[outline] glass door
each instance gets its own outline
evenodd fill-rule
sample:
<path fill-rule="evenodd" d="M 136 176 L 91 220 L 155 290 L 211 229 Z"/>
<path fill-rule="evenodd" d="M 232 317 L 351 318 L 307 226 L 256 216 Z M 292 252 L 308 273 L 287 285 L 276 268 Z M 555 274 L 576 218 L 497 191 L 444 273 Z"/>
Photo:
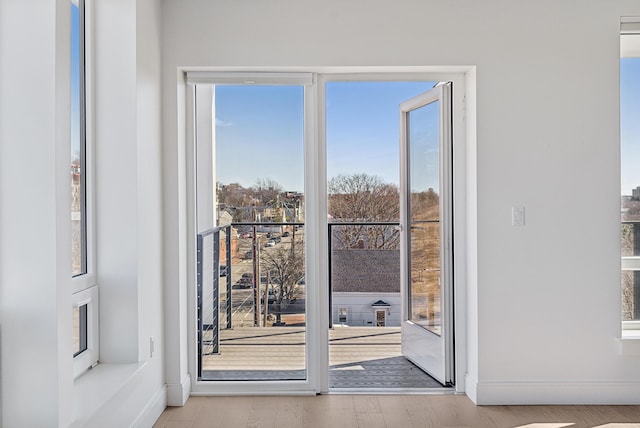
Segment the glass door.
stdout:
<path fill-rule="evenodd" d="M 403 355 L 445 385 L 453 384 L 452 266 L 451 259 L 451 156 L 452 144 L 451 121 L 451 83 L 440 83 L 431 90 L 403 102 L 400 107 L 401 149 L 401 225 L 403 230 L 401 248 L 401 285 L 403 306 L 401 336 Z"/>
<path fill-rule="evenodd" d="M 304 389 L 309 383 L 308 363 L 309 359 L 305 249 L 307 240 L 305 226 L 305 117 L 306 93 L 311 81 L 284 76 L 268 79 L 262 76 L 244 78 L 224 75 L 215 75 L 210 79 L 221 83 L 196 83 L 195 88 L 195 204 L 197 233 L 196 274 L 197 381 L 209 381 L 222 390 L 250 390 L 249 384 L 270 382 L 269 388 L 295 388 Z M 298 381 L 298 387 L 282 386 L 293 381 Z"/>

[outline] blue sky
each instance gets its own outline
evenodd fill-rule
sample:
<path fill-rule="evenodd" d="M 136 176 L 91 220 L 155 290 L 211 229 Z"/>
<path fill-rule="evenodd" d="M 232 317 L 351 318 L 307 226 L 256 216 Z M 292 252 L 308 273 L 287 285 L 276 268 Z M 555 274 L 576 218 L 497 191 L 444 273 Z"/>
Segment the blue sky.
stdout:
<path fill-rule="evenodd" d="M 216 119 L 217 169 L 218 181 L 225 183 L 238 182 L 246 187 L 253 185 L 259 179 L 269 178 L 279 182 L 287 190 L 303 191 L 303 153 L 302 149 L 303 133 L 303 91 L 301 87 L 279 86 L 231 86 L 217 85 L 216 90 Z M 340 174 L 363 173 L 380 176 L 383 180 L 397 184 L 399 179 L 399 106 L 401 102 L 433 87 L 433 82 L 328 82 L 327 88 L 327 174 L 329 178 Z"/>
<path fill-rule="evenodd" d="M 80 57 L 79 34 L 80 36 L 79 23 L 79 9 L 77 5 L 72 3 L 71 8 L 71 96 L 71 150 L 72 161 L 78 157 L 80 148 L 79 133 L 79 102 L 80 98 L 79 93 Z"/>
<path fill-rule="evenodd" d="M 329 179 L 339 174 L 362 173 L 379 176 L 385 181 L 399 185 L 399 107 L 400 103 L 432 88 L 434 82 L 328 82 L 327 87 L 327 175 Z"/>
<path fill-rule="evenodd" d="M 621 159 L 621 189 L 623 195 L 631 195 L 631 189 L 640 186 L 640 58 L 625 58 L 621 60 Z"/>
<path fill-rule="evenodd" d="M 303 88 L 299 86 L 225 85 L 216 85 L 215 91 L 217 181 L 226 184 L 237 182 L 246 187 L 254 185 L 258 179 L 272 179 L 281 184 L 284 190 L 303 191 L 303 185 L 303 107 L 304 103 Z"/>

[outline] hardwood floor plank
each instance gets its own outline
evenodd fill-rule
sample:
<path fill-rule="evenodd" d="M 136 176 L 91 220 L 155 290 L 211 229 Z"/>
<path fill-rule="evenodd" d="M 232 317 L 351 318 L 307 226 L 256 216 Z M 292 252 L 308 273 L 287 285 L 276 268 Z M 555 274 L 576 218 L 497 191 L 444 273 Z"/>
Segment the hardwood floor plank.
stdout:
<path fill-rule="evenodd" d="M 303 417 L 304 413 L 303 402 L 300 397 L 285 397 L 288 399 L 282 400 L 278 400 L 277 411 L 275 421 L 275 426 L 281 428 L 297 428 L 303 426 Z"/>
<path fill-rule="evenodd" d="M 561 428 L 565 426 L 573 428 L 640 428 L 640 406 L 476 406 L 464 395 L 333 395 L 316 396 L 216 397 L 191 397 L 183 408 L 167 408 L 155 424 L 154 428 L 233 428 L 237 427 L 318 428 L 374 428 L 381 427 L 398 428 L 463 427 L 486 428 Z"/>

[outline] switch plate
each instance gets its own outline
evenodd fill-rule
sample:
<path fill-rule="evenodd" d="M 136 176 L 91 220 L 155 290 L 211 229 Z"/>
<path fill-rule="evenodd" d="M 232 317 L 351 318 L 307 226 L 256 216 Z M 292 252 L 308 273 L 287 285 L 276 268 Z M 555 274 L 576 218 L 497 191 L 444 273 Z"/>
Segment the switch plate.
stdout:
<path fill-rule="evenodd" d="M 525 208 L 522 206 L 513 206 L 512 209 L 512 226 L 524 226 L 525 224 Z"/>

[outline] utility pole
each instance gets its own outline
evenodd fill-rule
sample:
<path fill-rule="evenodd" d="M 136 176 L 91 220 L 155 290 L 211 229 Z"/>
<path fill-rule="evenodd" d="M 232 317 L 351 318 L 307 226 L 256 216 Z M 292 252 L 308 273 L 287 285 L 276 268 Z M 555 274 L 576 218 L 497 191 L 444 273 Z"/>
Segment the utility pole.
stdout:
<path fill-rule="evenodd" d="M 268 271 L 267 274 L 267 279 L 265 292 L 264 303 L 264 309 L 263 326 L 266 327 L 267 325 L 268 310 L 269 298 L 270 278 L 270 275 Z"/>

